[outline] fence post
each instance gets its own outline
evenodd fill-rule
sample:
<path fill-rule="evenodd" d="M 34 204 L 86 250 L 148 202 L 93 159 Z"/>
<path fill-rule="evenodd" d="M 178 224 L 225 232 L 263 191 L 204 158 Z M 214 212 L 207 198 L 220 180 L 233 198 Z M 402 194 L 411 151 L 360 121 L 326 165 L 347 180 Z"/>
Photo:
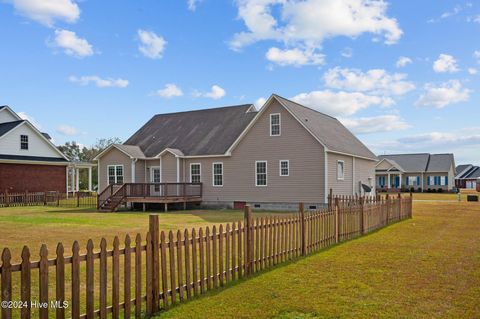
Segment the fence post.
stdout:
<path fill-rule="evenodd" d="M 8 189 L 9 188 L 5 189 L 5 206 L 8 207 L 9 207 L 9 196 Z"/>
<path fill-rule="evenodd" d="M 79 201 L 80 203 L 80 192 L 77 192 L 76 194 L 77 202 L 76 206 L 79 207 L 80 205 Z"/>
<path fill-rule="evenodd" d="M 409 211 L 408 216 L 409 214 L 409 218 L 412 218 L 413 204 L 413 194 L 414 193 L 410 192 L 410 196 Z"/>
<path fill-rule="evenodd" d="M 328 198 L 328 209 L 331 210 L 332 208 L 333 194 L 333 190 L 334 189 L 330 188 Z"/>
<path fill-rule="evenodd" d="M 152 258 L 151 268 L 151 272 L 152 283 L 151 287 L 147 287 L 147 289 L 151 289 L 151 294 L 149 294 L 152 299 L 150 303 L 152 306 L 152 311 L 156 313 L 159 309 L 159 279 L 160 275 L 159 271 L 160 267 L 159 252 L 159 222 L 158 215 L 152 213 L 149 217 L 149 232 L 151 236 L 151 246 L 150 244 L 152 250 L 150 255 Z"/>
<path fill-rule="evenodd" d="M 47 191 L 44 191 L 43 196 L 44 194 L 44 206 L 48 205 L 47 204 Z"/>
<path fill-rule="evenodd" d="M 252 270 L 252 258 L 251 254 L 252 248 L 252 230 L 251 226 L 252 222 L 252 218 L 251 214 L 252 214 L 250 205 L 245 205 L 244 212 L 244 218 L 245 240 L 245 275 L 247 275 L 251 274 Z"/>
<path fill-rule="evenodd" d="M 29 202 L 28 204 L 28 190 L 25 190 L 24 195 L 23 205 L 24 204 L 23 206 L 28 206 Z M 21 203 L 20 204 L 21 206 Z"/>
<path fill-rule="evenodd" d="M 402 198 L 400 192 L 398 195 L 398 220 L 401 220 L 403 216 L 402 209 Z"/>
<path fill-rule="evenodd" d="M 365 234 L 365 230 L 364 225 L 365 224 L 364 219 L 364 207 L 365 199 L 364 197 L 360 197 L 360 201 L 361 217 L 360 225 L 361 227 L 361 233 L 362 235 Z"/>
<path fill-rule="evenodd" d="M 305 256 L 306 254 L 306 241 L 305 222 L 304 207 L 304 203 L 299 203 L 299 211 L 301 222 L 301 252 L 302 256 Z"/>
<path fill-rule="evenodd" d="M 335 197 L 334 205 L 335 221 L 335 242 L 338 243 L 339 241 L 339 198 L 337 197 Z"/>
<path fill-rule="evenodd" d="M 386 195 L 386 219 L 385 224 L 386 226 L 389 222 L 390 220 L 390 197 L 388 193 Z"/>

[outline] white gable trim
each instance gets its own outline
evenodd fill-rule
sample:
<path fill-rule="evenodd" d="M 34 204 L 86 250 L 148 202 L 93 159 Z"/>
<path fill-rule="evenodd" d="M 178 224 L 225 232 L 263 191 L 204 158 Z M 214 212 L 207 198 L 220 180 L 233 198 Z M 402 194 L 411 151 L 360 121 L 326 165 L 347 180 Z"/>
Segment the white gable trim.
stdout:
<path fill-rule="evenodd" d="M 333 153 L 355 157 L 368 160 L 377 161 L 377 159 L 370 158 L 356 155 L 348 153 L 346 153 L 330 150 L 301 120 L 283 104 L 281 100 L 277 98 L 273 93 L 265 103 L 261 109 L 247 126 L 244 130 L 229 148 L 224 155 L 231 156 L 232 152 L 239 143 L 245 136 L 248 132 L 255 124 L 264 112 L 270 107 L 271 103 L 274 99 L 291 115 L 300 123 L 305 130 L 311 134 L 314 139 L 324 147 L 325 151 Z"/>
<path fill-rule="evenodd" d="M 134 159 L 134 157 L 133 157 L 129 154 L 120 148 L 115 145 L 116 144 L 112 144 L 106 148 L 96 156 L 95 157 L 93 160 L 98 160 L 106 153 L 114 147 L 115 148 L 126 155 L 131 159 Z"/>
<path fill-rule="evenodd" d="M 314 138 L 327 150 L 327 148 L 305 125 L 278 99 L 272 94 L 269 98 L 265 103 L 261 109 L 247 126 L 244 130 L 234 142 L 227 150 L 225 154 L 230 156 L 232 152 L 239 143 L 246 135 L 249 131 L 255 124 L 266 110 L 270 107 L 271 103 L 274 99 L 296 119 Z"/>
<path fill-rule="evenodd" d="M 2 136 L 0 138 L 1 139 L 10 134 L 16 130 L 20 127 L 24 125 L 28 126 L 32 131 L 36 134 L 51 147 L 63 158 L 68 161 L 69 161 L 69 159 L 48 139 L 34 126 L 27 120 L 23 120 L 25 121 L 15 127 L 11 130 L 6 133 Z"/>
<path fill-rule="evenodd" d="M 7 111 L 9 111 L 11 114 L 12 115 L 18 120 L 22 120 L 23 119 L 19 117 L 17 113 L 16 113 L 7 105 L 5 105 L 1 110 L 0 108 L 0 112 Z"/>
<path fill-rule="evenodd" d="M 376 164 L 376 167 L 380 165 L 381 163 L 385 161 L 389 163 L 392 167 L 387 170 L 388 171 L 389 171 L 393 168 L 395 168 L 402 172 L 405 172 L 405 170 L 398 165 L 400 164 L 397 164 L 386 158 L 384 158 Z"/>
<path fill-rule="evenodd" d="M 163 156 L 164 154 L 168 152 L 175 156 L 177 158 L 182 158 L 184 157 L 183 153 L 179 150 L 177 150 L 183 154 L 177 154 L 177 153 L 174 149 L 170 148 L 166 148 L 157 155 L 154 157 L 157 158 Z"/>

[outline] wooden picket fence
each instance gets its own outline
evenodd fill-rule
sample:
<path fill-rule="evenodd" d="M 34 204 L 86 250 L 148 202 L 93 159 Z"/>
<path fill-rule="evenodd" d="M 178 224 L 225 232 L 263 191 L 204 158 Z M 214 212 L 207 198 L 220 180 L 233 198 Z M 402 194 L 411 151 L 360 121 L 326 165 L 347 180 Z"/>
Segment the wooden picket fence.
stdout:
<path fill-rule="evenodd" d="M 393 197 L 387 198 L 348 198 L 331 196 L 328 209 L 305 211 L 303 204 L 299 204 L 299 210 L 297 214 L 253 218 L 250 206 L 245 207 L 244 220 L 236 223 L 182 231 L 159 231 L 159 215 L 149 215 L 149 230 L 144 237 L 137 233 L 133 244 L 130 236 L 126 236 L 121 248 L 119 238 L 115 237 L 112 248 L 107 247 L 107 241 L 103 238 L 97 250 L 92 240 L 87 241 L 86 253 L 80 251 L 79 242 L 74 242 L 71 256 L 66 256 L 63 244 L 59 242 L 54 256 L 50 255 L 46 246 L 42 244 L 39 261 L 31 261 L 29 248 L 24 246 L 21 263 L 13 263 L 9 248 L 4 248 L 2 255 L 0 291 L 2 299 L 1 319 L 8 319 L 14 317 L 29 318 L 38 314 L 38 318 L 93 318 L 146 317 L 233 281 L 346 240 L 351 239 L 412 216 L 412 198 Z M 58 307 L 68 302 L 69 307 Z"/>
<path fill-rule="evenodd" d="M 30 192 L 12 193 L 5 191 L 4 193 L 0 193 L 0 207 L 36 206 L 54 206 L 70 208 L 80 207 L 85 208 L 97 208 L 97 195 L 93 192 L 79 192 L 67 194 L 54 191 L 48 192 Z"/>

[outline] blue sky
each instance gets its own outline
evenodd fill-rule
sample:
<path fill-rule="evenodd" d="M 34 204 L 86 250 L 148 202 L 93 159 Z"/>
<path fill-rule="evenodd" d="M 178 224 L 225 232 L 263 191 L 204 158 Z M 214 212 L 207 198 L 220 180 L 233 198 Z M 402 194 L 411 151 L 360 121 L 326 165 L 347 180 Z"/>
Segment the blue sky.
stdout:
<path fill-rule="evenodd" d="M 217 1 L 211 0 L 113 1 L 35 0 L 2 0 L 0 4 L 0 35 L 2 46 L 0 53 L 0 104 L 7 104 L 52 135 L 57 145 L 73 139 L 88 146 L 98 138 L 115 136 L 126 139 L 154 114 L 254 102 L 259 104 L 273 92 L 337 117 L 376 153 L 429 152 L 454 152 L 458 163 L 470 162 L 480 164 L 480 113 L 478 89 L 480 82 L 480 4 L 466 1 L 445 1 L 306 0 L 302 1 L 262 0 Z"/>

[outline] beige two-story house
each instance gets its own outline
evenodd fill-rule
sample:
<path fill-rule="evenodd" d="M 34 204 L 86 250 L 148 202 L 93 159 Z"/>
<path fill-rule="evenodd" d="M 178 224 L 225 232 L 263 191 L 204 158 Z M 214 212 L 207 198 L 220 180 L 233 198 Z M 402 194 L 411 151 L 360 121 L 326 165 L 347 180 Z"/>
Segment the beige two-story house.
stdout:
<path fill-rule="evenodd" d="M 325 204 L 330 188 L 336 195 L 350 195 L 370 193 L 374 190 L 376 156 L 358 139 L 335 118 L 273 94 L 258 112 L 252 104 L 156 115 L 151 119 L 123 144 L 110 146 L 97 156 L 99 168 L 99 190 L 105 189 L 112 184 L 137 183 L 202 183 L 201 203 L 206 206 L 241 207 L 247 203 L 259 209 L 290 209 L 303 202 L 312 208 Z M 145 190 L 137 186 L 137 193 Z M 161 192 L 158 186 L 154 191 Z"/>

